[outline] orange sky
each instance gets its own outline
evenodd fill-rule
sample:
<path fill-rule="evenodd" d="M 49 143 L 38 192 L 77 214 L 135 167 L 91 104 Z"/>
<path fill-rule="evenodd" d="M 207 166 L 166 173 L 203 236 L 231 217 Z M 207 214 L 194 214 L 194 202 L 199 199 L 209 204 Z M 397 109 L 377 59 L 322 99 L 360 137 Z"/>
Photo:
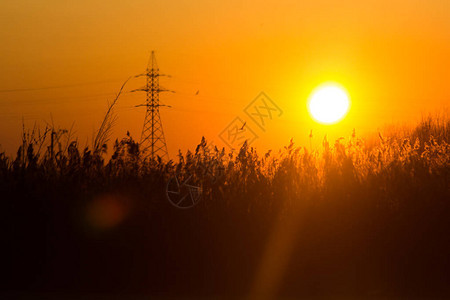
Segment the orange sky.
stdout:
<path fill-rule="evenodd" d="M 81 144 L 90 143 L 93 132 L 100 124 L 106 105 L 127 77 L 140 73 L 145 69 L 150 51 L 154 48 L 162 73 L 172 74 L 172 78 L 161 78 L 161 84 L 177 93 L 161 95 L 163 102 L 174 106 L 161 111 L 169 152 L 173 159 L 178 149 L 193 148 L 203 135 L 220 145 L 219 133 L 237 116 L 247 120 L 243 109 L 263 90 L 283 111 L 282 115 L 268 123 L 264 132 L 249 120 L 248 125 L 260 137 L 252 144 L 261 149 L 277 149 L 288 143 L 291 137 L 299 144 L 307 144 L 310 130 L 314 132 L 314 144 L 320 144 L 324 134 L 334 137 L 350 135 L 353 128 L 362 133 L 375 130 L 387 123 L 417 121 L 424 112 L 434 112 L 446 107 L 450 99 L 450 4 L 449 0 L 357 1 L 353 0 L 279 1 L 154 1 L 80 0 L 70 3 L 58 0 L 48 1 L 1 0 L 0 8 L 0 149 L 12 152 L 18 147 L 23 117 L 28 126 L 52 121 L 59 126 L 69 128 L 73 122 Z M 340 124 L 329 126 L 313 123 L 306 110 L 307 97 L 314 88 L 324 81 L 335 81 L 346 87 L 353 103 L 348 115 Z M 124 94 L 118 105 L 118 120 L 114 134 L 122 138 L 128 129 L 134 137 L 139 138 L 145 109 L 132 107 L 144 101 L 144 94 Z M 142 86 L 144 81 L 135 79 L 126 90 Z M 39 89 L 24 91 L 7 91 L 17 89 Z"/>

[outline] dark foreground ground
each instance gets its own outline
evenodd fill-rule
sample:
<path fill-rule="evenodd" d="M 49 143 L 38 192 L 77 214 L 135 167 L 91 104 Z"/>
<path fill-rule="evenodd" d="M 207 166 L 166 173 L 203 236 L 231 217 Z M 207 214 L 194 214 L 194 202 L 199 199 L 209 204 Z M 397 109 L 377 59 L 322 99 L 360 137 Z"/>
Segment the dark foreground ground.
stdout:
<path fill-rule="evenodd" d="M 0 190 L 3 279 L 0 284 L 4 298 L 80 299 L 143 299 L 150 295 L 156 299 L 212 297 L 223 298 L 248 296 L 269 293 L 276 298 L 425 298 L 450 298 L 450 238 L 449 145 L 442 141 L 433 145 L 432 140 L 430 146 L 409 144 L 381 145 L 378 152 L 359 154 L 357 145 L 335 146 L 315 156 L 304 149 L 287 147 L 279 159 L 261 158 L 245 146 L 236 156 L 226 157 L 217 152 L 213 156 L 200 150 L 181 159 L 179 164 L 169 165 L 158 163 L 146 166 L 130 148 L 107 163 L 85 153 L 69 151 L 64 161 L 52 158 L 39 162 L 29 155 L 26 159 L 12 161 L 2 157 L 0 169 Z M 201 202 L 193 208 L 186 210 L 177 209 L 168 202 L 165 192 L 167 180 L 175 170 L 182 173 L 193 173 L 197 183 L 203 181 L 204 190 Z M 206 161 L 218 161 L 225 171 L 217 179 L 209 180 L 201 173 Z"/>

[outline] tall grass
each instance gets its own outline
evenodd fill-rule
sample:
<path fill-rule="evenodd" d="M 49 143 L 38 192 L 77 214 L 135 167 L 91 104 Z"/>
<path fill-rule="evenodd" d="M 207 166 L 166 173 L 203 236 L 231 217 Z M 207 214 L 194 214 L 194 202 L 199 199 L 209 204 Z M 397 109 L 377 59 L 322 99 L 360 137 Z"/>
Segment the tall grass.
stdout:
<path fill-rule="evenodd" d="M 150 160 L 141 153 L 139 144 L 130 136 L 114 141 L 112 158 L 106 159 L 104 151 L 97 151 L 105 145 L 106 135 L 99 133 L 92 149 L 81 147 L 68 131 L 52 128 L 24 130 L 23 142 L 14 158 L 0 153 L 0 187 L 3 235 L 6 239 L 8 280 L 3 283 L 3 288 L 12 289 L 75 291 L 139 292 L 181 295 L 242 294 L 247 292 L 258 268 L 271 231 L 277 219 L 292 216 L 292 210 L 300 211 L 299 230 L 293 236 L 295 246 L 278 292 L 282 295 L 348 295 L 352 296 L 445 295 L 449 294 L 450 208 L 449 203 L 450 153 L 448 119 L 425 119 L 406 136 L 396 138 L 380 136 L 376 145 L 367 147 L 364 140 L 354 135 L 332 142 L 325 139 L 321 150 L 312 152 L 304 147 L 296 147 L 292 142 L 277 153 L 269 152 L 262 156 L 245 143 L 238 153 L 229 153 L 224 149 L 210 149 L 204 138 L 194 152 L 180 153 L 175 161 Z M 167 180 L 173 175 L 192 176 L 192 181 L 203 187 L 201 204 L 184 212 L 168 204 L 165 194 Z"/>

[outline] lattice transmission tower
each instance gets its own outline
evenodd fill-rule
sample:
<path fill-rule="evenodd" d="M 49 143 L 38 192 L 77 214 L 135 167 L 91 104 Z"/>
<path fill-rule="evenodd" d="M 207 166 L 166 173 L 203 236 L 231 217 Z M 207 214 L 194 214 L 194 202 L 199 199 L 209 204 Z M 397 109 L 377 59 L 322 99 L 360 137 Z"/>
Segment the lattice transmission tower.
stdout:
<path fill-rule="evenodd" d="M 162 159 L 168 160 L 169 158 L 167 147 L 165 140 L 163 128 L 159 110 L 159 107 L 164 106 L 171 107 L 168 105 L 160 104 L 159 96 L 160 92 L 169 91 L 160 87 L 159 82 L 159 77 L 164 75 L 159 73 L 159 69 L 156 60 L 154 51 L 153 50 L 147 67 L 146 73 L 138 75 L 137 76 L 146 76 L 146 87 L 132 91 L 146 91 L 146 103 L 137 106 L 146 106 L 146 113 L 140 141 L 141 150 L 154 160 L 158 156 Z"/>

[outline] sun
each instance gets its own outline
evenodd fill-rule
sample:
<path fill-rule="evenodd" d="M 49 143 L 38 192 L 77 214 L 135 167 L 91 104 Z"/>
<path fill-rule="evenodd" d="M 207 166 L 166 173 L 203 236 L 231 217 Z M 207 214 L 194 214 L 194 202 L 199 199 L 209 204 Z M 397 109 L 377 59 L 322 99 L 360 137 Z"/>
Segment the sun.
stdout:
<path fill-rule="evenodd" d="M 350 106 L 350 103 L 348 95 L 344 88 L 337 84 L 333 83 L 327 83 L 321 85 L 314 90 L 308 100 L 308 110 L 312 117 L 318 122 L 325 124 L 332 124 L 336 123 L 344 118 L 348 111 Z"/>

